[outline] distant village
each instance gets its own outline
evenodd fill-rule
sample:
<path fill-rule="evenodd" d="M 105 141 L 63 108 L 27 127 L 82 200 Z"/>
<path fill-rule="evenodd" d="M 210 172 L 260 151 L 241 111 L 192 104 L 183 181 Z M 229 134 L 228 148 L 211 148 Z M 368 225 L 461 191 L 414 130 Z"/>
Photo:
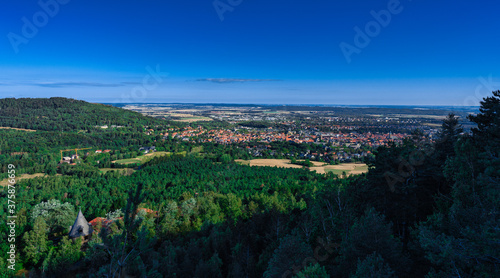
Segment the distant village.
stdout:
<path fill-rule="evenodd" d="M 436 136 L 444 116 L 440 116 L 438 112 L 429 110 L 424 113 L 412 109 L 392 111 L 383 108 L 372 110 L 358 110 L 330 107 L 271 107 L 267 106 L 193 105 L 157 104 L 159 105 L 130 105 L 123 107 L 146 115 L 174 121 L 187 122 L 192 124 L 181 128 L 170 128 L 166 130 L 159 130 L 154 127 L 146 127 L 144 134 L 165 140 L 172 139 L 194 143 L 203 143 L 232 144 L 245 148 L 252 157 L 271 156 L 292 157 L 325 161 L 332 160 L 343 162 L 361 159 L 368 156 L 379 146 L 386 146 L 392 142 L 398 143 L 411 136 L 412 131 L 420 130 L 426 138 L 433 140 Z M 325 147 L 320 152 L 318 148 L 311 148 L 317 151 L 304 151 L 300 153 L 283 153 L 272 149 L 268 144 L 272 142 L 287 142 L 299 144 L 312 144 Z M 210 121 L 227 123 L 226 128 L 214 127 Z M 201 119 L 207 124 L 195 123 L 190 120 Z"/>
<path fill-rule="evenodd" d="M 236 144 L 247 143 L 245 147 L 250 155 L 257 157 L 261 157 L 264 151 L 268 151 L 271 156 L 278 155 L 270 146 L 262 143 L 268 143 L 280 141 L 292 142 L 299 144 L 303 143 L 320 145 L 325 147 L 323 152 L 304 152 L 299 154 L 287 153 L 279 153 L 279 155 L 291 157 L 296 156 L 300 158 L 318 160 L 321 158 L 327 162 L 332 159 L 342 162 L 358 159 L 368 156 L 373 150 L 380 146 L 385 146 L 392 142 L 401 142 L 410 135 L 406 133 L 374 133 L 368 132 L 362 133 L 355 131 L 347 132 L 323 132 L 312 129 L 305 129 L 298 132 L 294 131 L 284 132 L 271 127 L 263 129 L 245 127 L 230 129 L 206 129 L 200 126 L 194 128 L 189 126 L 181 129 L 175 129 L 171 128 L 166 131 L 156 131 L 150 128 L 145 131 L 147 135 L 160 135 L 165 140 L 171 138 L 187 142 L 200 143 L 204 143 L 209 142 L 221 144 Z M 436 132 L 428 132 L 430 137 L 434 136 Z M 252 142 L 257 142 L 262 144 L 256 144 L 252 147 Z M 147 152 L 148 149 L 141 150 Z"/>

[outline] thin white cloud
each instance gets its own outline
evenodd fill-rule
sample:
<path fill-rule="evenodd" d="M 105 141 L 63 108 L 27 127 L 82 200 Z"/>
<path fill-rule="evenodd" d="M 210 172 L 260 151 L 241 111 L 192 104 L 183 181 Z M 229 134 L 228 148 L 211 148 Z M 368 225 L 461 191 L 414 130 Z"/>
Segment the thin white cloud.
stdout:
<path fill-rule="evenodd" d="M 256 79 L 238 78 L 203 78 L 195 80 L 198 81 L 204 82 L 223 83 L 234 83 L 253 82 L 260 82 L 277 81 L 281 81 L 283 80 L 275 79 Z"/>

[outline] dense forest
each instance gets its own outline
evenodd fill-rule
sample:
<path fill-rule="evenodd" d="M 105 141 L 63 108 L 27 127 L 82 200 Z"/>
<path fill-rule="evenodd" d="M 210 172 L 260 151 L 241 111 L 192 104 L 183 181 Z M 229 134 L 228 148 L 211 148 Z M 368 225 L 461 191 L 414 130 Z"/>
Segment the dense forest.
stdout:
<path fill-rule="evenodd" d="M 133 128 L 137 130 L 141 130 L 143 126 L 165 125 L 165 122 L 154 118 L 144 116 L 136 112 L 121 109 L 111 106 L 100 104 L 89 103 L 84 101 L 57 97 L 51 98 L 38 98 L 36 99 L 24 98 L 17 99 L 13 98 L 8 98 L 0 99 L 0 127 L 11 127 L 35 130 L 54 131 L 76 131 L 83 130 L 85 131 L 103 126 L 113 126 L 129 128 Z"/>
<path fill-rule="evenodd" d="M 129 156 L 136 155 L 139 147 L 152 144 L 156 141 L 161 139 L 161 136 L 152 137 L 145 134 L 146 128 L 151 127 L 162 129 L 170 127 L 182 127 L 183 123 L 174 123 L 142 115 L 138 113 L 110 106 L 99 104 L 94 104 L 78 100 L 54 97 L 54 98 L 40 98 L 0 99 L 0 170 L 0 179 L 7 178 L 7 165 L 12 163 L 19 167 L 18 174 L 27 173 L 46 173 L 54 169 L 59 159 L 59 150 L 92 147 L 96 149 L 112 149 L 117 156 L 121 155 Z M 164 143 L 159 147 L 178 150 L 185 147 L 174 147 L 171 140 Z"/>
<path fill-rule="evenodd" d="M 183 149 L 187 154 L 157 157 L 145 163 L 131 175 L 123 175 L 116 171 L 100 172 L 98 166 L 91 163 L 60 166 L 58 172 L 64 174 L 21 180 L 16 185 L 16 242 L 17 246 L 16 271 L 7 271 L 7 241 L 8 227 L 1 225 L 0 277 L 22 276 L 39 277 L 357 277 L 500 277 L 500 90 L 482 101 L 479 114 L 467 117 L 475 126 L 470 133 L 465 133 L 455 115 L 451 114 L 444 120 L 438 137 L 433 140 L 419 136 L 407 137 L 403 143 L 378 148 L 367 174 L 342 178 L 333 174 L 319 174 L 303 169 L 240 166 L 232 161 L 239 153 L 229 147 L 205 144 L 203 154 L 188 151 L 192 146 L 171 140 L 164 141 L 160 147 L 176 152 Z M 47 152 L 65 144 L 78 145 L 78 140 L 101 140 L 99 144 L 122 149 L 126 154 L 128 144 L 144 144 L 152 141 L 138 132 L 107 131 L 85 134 L 64 130 L 74 125 L 83 130 L 107 119 L 81 116 L 76 124 L 61 123 L 56 131 L 64 131 L 60 137 L 47 127 L 45 132 L 23 133 L 13 130 L 5 132 L 0 145 L 3 151 L 11 141 L 26 152 L 44 152 L 35 148 L 47 148 Z M 72 225 L 80 209 L 89 221 L 97 217 L 107 218 L 111 224 L 106 227 L 98 226 L 88 243 L 68 238 L 68 227 Z M 36 114 L 23 115 L 21 107 L 30 107 L 29 101 L 3 100 L 20 109 L 6 112 L 1 109 L 3 125 L 18 127 Z M 142 132 L 141 124 L 152 125 L 157 119 L 133 119 L 109 114 L 112 124 L 129 123 Z M 28 153 L 26 157 L 2 156 L 3 173 L 8 171 L 4 158 L 19 168 L 34 155 Z M 7 201 L 0 203 L 2 219 L 8 216 Z M 25 128 L 42 129 L 42 124 L 25 122 Z M 49 108 L 39 107 L 56 119 L 60 116 Z M 0 194 L 6 200 L 9 193 L 5 187 Z M 154 213 L 146 213 L 138 208 L 148 208 Z M 221 155 L 209 155 L 216 150 Z"/>

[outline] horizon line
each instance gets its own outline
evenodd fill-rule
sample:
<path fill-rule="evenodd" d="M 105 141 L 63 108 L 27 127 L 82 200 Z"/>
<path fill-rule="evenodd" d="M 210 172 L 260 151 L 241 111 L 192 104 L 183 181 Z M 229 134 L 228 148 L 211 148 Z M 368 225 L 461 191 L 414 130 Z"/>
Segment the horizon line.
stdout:
<path fill-rule="evenodd" d="M 482 105 L 464 105 L 442 104 L 339 104 L 331 103 L 327 104 L 311 103 L 252 103 L 230 102 L 117 102 L 95 101 L 88 100 L 69 97 L 57 96 L 50 97 L 4 97 L 0 98 L 0 99 L 40 99 L 61 98 L 78 100 L 83 101 L 90 103 L 94 103 L 110 105 L 133 105 L 158 104 L 181 105 L 243 105 L 247 106 L 251 105 L 270 106 L 316 106 L 333 107 L 354 106 L 377 107 L 395 107 L 399 106 L 408 107 L 436 107 L 461 108 L 478 108 Z"/>
<path fill-rule="evenodd" d="M 93 103 L 108 104 L 134 105 L 157 104 L 163 104 L 186 105 L 243 105 L 247 106 L 251 105 L 272 106 L 336 106 L 340 107 L 345 106 L 368 106 L 372 107 L 389 106 L 395 106 L 418 107 L 445 107 L 468 108 L 479 108 L 480 105 L 475 106 L 455 105 L 443 105 L 437 104 L 433 105 L 423 104 L 385 104 L 316 104 L 312 103 L 296 104 L 292 104 L 282 103 L 278 104 L 266 103 L 246 103 L 212 102 L 155 102 L 140 102 L 132 103 L 110 102 L 95 102 Z"/>

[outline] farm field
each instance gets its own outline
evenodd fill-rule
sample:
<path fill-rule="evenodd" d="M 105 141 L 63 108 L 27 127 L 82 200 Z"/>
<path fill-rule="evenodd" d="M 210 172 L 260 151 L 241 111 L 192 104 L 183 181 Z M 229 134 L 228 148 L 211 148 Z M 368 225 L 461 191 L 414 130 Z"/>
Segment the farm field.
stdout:
<path fill-rule="evenodd" d="M 391 117 L 406 118 L 415 118 L 430 119 L 442 121 L 445 117 L 444 115 L 423 115 L 415 114 L 417 115 L 409 114 L 393 114 L 395 115 L 390 115 Z"/>
<path fill-rule="evenodd" d="M 336 165 L 328 165 L 322 162 L 315 161 L 311 161 L 314 165 L 314 167 L 309 167 L 310 171 L 315 171 L 320 174 L 325 174 L 329 172 L 333 172 L 335 174 L 340 175 L 344 172 L 348 175 L 353 175 L 365 173 L 368 171 L 368 166 L 363 163 L 347 163 Z M 286 159 L 255 159 L 251 160 L 234 160 L 239 164 L 251 166 L 267 166 L 272 167 L 295 168 L 303 168 L 303 166 L 292 164 L 290 160 Z"/>
<path fill-rule="evenodd" d="M 189 122 L 204 121 L 212 121 L 213 119 L 206 117 L 198 116 L 200 117 L 183 117 L 179 119 L 171 119 L 174 121 L 182 122 L 186 122 L 191 123 Z"/>
<path fill-rule="evenodd" d="M 328 165 L 323 167 L 319 167 L 316 169 L 317 167 L 313 167 L 309 168 L 312 170 L 316 170 L 319 173 L 326 173 L 331 172 L 338 175 L 342 175 L 344 171 L 347 175 L 355 175 L 365 173 L 369 172 L 368 171 L 368 165 L 367 165 L 363 163 L 343 163 L 345 164 L 333 165 Z"/>
<path fill-rule="evenodd" d="M 273 167 L 292 168 L 303 168 L 303 166 L 292 164 L 291 165 L 290 160 L 286 159 L 259 159 L 247 160 L 243 160 L 239 159 L 241 160 L 236 160 L 234 161 L 243 165 L 254 166 L 268 166 Z"/>

